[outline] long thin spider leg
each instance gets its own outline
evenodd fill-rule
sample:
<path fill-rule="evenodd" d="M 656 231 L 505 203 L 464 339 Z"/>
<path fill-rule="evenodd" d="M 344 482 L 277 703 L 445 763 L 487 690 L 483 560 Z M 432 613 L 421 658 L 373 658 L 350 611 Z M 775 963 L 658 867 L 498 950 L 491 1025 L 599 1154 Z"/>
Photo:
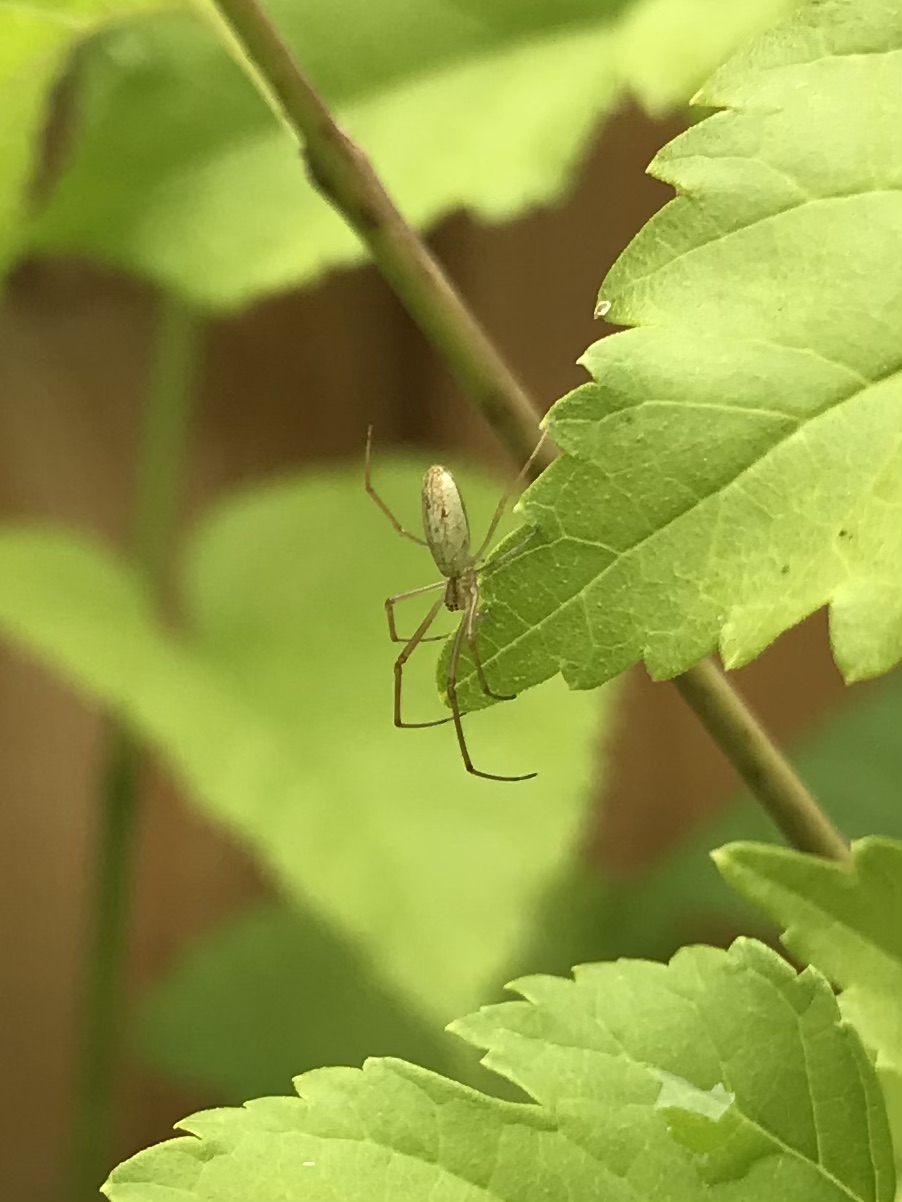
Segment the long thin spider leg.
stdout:
<path fill-rule="evenodd" d="M 478 561 L 483 555 L 489 545 L 506 507 L 514 492 L 525 478 L 547 437 L 547 431 L 543 431 L 541 436 L 533 451 L 515 478 L 509 485 L 498 504 L 491 520 L 485 537 L 479 548 L 472 557 L 474 561 Z"/>
<path fill-rule="evenodd" d="M 480 570 L 480 577 L 484 578 L 492 574 L 495 570 L 524 549 L 527 544 L 539 533 L 537 527 L 531 527 L 522 539 L 518 540 L 516 544 L 508 549 L 501 555 L 495 558 L 484 568 Z"/>
<path fill-rule="evenodd" d="M 450 659 L 447 681 L 447 691 L 460 750 L 466 770 L 473 775 L 487 779 L 502 781 L 520 781 L 530 779 L 536 776 L 536 772 L 515 776 L 506 776 L 484 772 L 475 768 L 470 757 L 464 734 L 456 688 L 458 668 L 462 644 L 467 624 L 465 618 L 461 623 L 455 636 Z"/>
<path fill-rule="evenodd" d="M 478 590 L 474 588 L 468 607 L 465 622 L 466 630 L 465 635 L 484 694 L 495 699 L 505 701 L 514 699 L 514 695 L 505 695 L 499 694 L 492 690 L 488 683 L 480 658 L 476 643 L 476 626 L 478 615 Z"/>
<path fill-rule="evenodd" d="M 371 449 L 373 426 L 369 425 L 367 433 L 364 482 L 366 491 L 386 516 L 398 533 L 417 544 L 423 546 L 428 546 L 426 540 L 410 532 L 403 527 L 377 492 L 373 486 L 371 476 Z"/>
<path fill-rule="evenodd" d="M 418 644 L 422 642 L 427 630 L 435 619 L 444 603 L 444 598 L 440 597 L 433 605 L 410 639 L 400 653 L 394 665 L 394 723 L 396 727 L 411 728 L 421 728 L 441 725 L 453 720 L 453 716 L 430 721 L 413 723 L 404 721 L 401 716 L 402 678 L 403 667 Z"/>
<path fill-rule="evenodd" d="M 385 608 L 391 641 L 398 643 L 405 643 L 409 641 L 408 637 L 398 636 L 395 623 L 394 607 L 396 603 L 445 586 L 445 580 L 389 597 L 385 600 Z M 448 635 L 440 635 L 421 638 L 420 642 L 444 641 Z"/>

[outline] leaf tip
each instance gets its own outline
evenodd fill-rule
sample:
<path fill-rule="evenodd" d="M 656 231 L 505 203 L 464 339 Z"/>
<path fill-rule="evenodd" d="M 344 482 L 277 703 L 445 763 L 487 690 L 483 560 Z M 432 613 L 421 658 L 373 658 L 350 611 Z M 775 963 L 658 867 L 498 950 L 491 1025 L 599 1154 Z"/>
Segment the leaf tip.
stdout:
<path fill-rule="evenodd" d="M 731 845 L 725 845 L 721 847 L 712 849 L 707 853 L 719 871 L 722 871 L 723 866 L 728 860 L 728 850 Z"/>

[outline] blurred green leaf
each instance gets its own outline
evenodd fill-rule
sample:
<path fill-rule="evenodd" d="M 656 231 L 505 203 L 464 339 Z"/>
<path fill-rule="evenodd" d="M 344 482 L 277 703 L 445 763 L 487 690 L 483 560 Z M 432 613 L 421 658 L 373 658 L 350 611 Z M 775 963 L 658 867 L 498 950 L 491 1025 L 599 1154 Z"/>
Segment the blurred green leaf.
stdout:
<path fill-rule="evenodd" d="M 811 968 L 799 976 L 774 953 L 753 941 L 739 940 L 729 952 L 701 947 L 683 949 L 668 966 L 639 961 L 592 965 L 576 971 L 574 980 L 529 976 L 513 986 L 526 1000 L 489 1007 L 453 1026 L 456 1033 L 487 1051 L 486 1063 L 536 1098 L 536 1106 L 495 1101 L 401 1061 L 369 1060 L 363 1070 L 322 1069 L 296 1079 L 298 1098 L 258 1099 L 239 1109 L 208 1110 L 179 1124 L 190 1135 L 143 1151 L 115 1170 L 103 1190 L 112 1202 L 156 1202 L 177 1197 L 187 1202 L 340 1200 L 350 1202 L 389 1198 L 396 1202 L 550 1202 L 569 1197 L 584 1202 L 772 1202 L 776 1198 L 823 1202 L 891 1202 L 893 1169 L 890 1142 L 878 1082 L 855 1032 L 839 1023 L 835 997 L 823 977 Z"/>
<path fill-rule="evenodd" d="M 91 34 L 123 18 L 162 7 L 159 0 L 13 0 L 0 0 L 0 279 L 8 263 L 22 250 L 22 225 L 25 217 L 27 189 L 40 156 L 49 97 L 73 49 Z"/>
<path fill-rule="evenodd" d="M 284 1092 L 292 1074 L 327 1064 L 357 1065 L 373 1054 L 399 1056 L 493 1094 L 506 1084 L 482 1068 L 459 1042 L 435 1031 L 410 1010 L 403 997 L 384 983 L 378 969 L 333 928 L 296 904 L 259 906 L 226 921 L 183 951 L 142 1003 L 139 1024 L 140 1049 L 151 1065 L 178 1080 L 202 1083 L 222 1090 L 229 1101 Z M 567 862 L 530 909 L 527 935 L 485 984 L 484 997 L 502 997 L 504 983 L 524 971 L 569 972 L 573 964 L 603 953 L 616 942 L 608 920 L 605 877 Z"/>
<path fill-rule="evenodd" d="M 886 672 L 902 656 L 902 502 L 900 349 L 902 339 L 902 225 L 902 90 L 898 86 L 898 9 L 882 0 L 809 4 L 718 72 L 700 93 L 701 102 L 725 108 L 669 144 L 650 168 L 680 194 L 650 221 L 617 262 L 601 289 L 614 321 L 640 327 L 597 342 L 582 359 L 594 379 L 554 405 L 548 428 L 564 453 L 524 496 L 521 514 L 538 533 L 487 581 L 486 598 L 497 618 L 486 638 L 487 661 L 507 690 L 519 692 L 559 672 L 576 688 L 592 688 L 643 659 L 654 678 L 672 678 L 718 647 L 728 668 L 748 662 L 785 630 L 829 603 L 834 655 L 847 680 Z M 471 666 L 464 686 L 468 704 L 479 704 Z"/>
<path fill-rule="evenodd" d="M 843 1016 L 852 1023 L 875 1058 L 877 1071 L 882 1083 L 895 1144 L 897 1172 L 902 1168 L 902 926 L 902 842 L 869 837 L 854 845 L 851 865 L 842 865 L 787 849 L 737 842 L 713 852 L 714 861 L 725 879 L 762 909 L 784 929 L 781 938 L 788 950 L 802 963 L 814 965 L 842 990 L 838 1003 Z"/>
<path fill-rule="evenodd" d="M 620 883 L 610 879 L 601 865 L 581 859 L 564 863 L 545 889 L 535 908 L 527 938 L 516 950 L 495 981 L 496 990 L 485 995 L 486 1002 L 502 996 L 508 981 L 525 973 L 569 974 L 574 965 L 630 953 L 619 929 L 619 911 Z"/>
<path fill-rule="evenodd" d="M 266 6 L 311 78 L 367 153 L 408 219 L 421 227 L 462 206 L 489 220 L 504 220 L 560 194 L 598 124 L 633 88 L 653 108 L 683 103 L 694 86 L 741 40 L 787 7 L 787 0 L 742 0 L 725 7 L 716 0 L 534 0 L 522 4 L 505 0 L 352 0 L 336 21 L 334 0 L 279 0 Z M 32 229 L 32 250 L 85 254 L 148 277 L 206 307 L 232 309 L 268 292 L 287 289 L 363 254 L 357 240 L 306 182 L 295 144 L 204 22 L 176 15 L 144 23 L 105 40 L 85 63 L 79 105 L 81 137 L 53 198 Z"/>
<path fill-rule="evenodd" d="M 251 979 L 244 946 L 256 919 L 242 916 L 190 950 L 149 999 L 148 1040 L 152 1061 L 177 1077 L 190 1076 L 227 1087 L 232 1098 L 280 1092 L 286 1084 L 286 1064 L 299 1071 L 316 1063 L 357 1063 L 363 1053 L 400 1055 L 462 1080 L 463 1065 L 448 1066 L 439 1058 L 453 1053 L 443 1041 L 431 1053 L 381 1041 L 393 1020 L 390 1001 L 361 1006 L 359 1019 L 349 1026 L 345 1053 L 330 1034 L 332 1006 L 341 1006 L 342 992 L 371 988 L 362 965 L 350 960 L 347 973 L 336 967 L 330 975 L 323 1016 L 300 1031 L 296 1015 L 324 996 L 320 977 L 304 975 L 303 931 L 313 918 L 300 919 L 297 930 L 288 911 L 273 913 L 272 926 L 260 915 L 271 967 L 261 967 L 260 975 L 279 973 L 282 985 L 257 991 L 243 983 Z M 725 884 L 709 856 L 713 848 L 741 839 L 782 840 L 759 805 L 744 794 L 725 811 L 702 823 L 649 872 L 627 882 L 609 880 L 597 866 L 564 862 L 533 908 L 527 938 L 495 976 L 497 986 L 526 971 L 565 974 L 575 964 L 624 956 L 667 958 L 684 942 L 768 929 L 761 913 Z M 798 771 L 841 831 L 853 838 L 877 832 L 902 838 L 900 715 L 902 711 L 902 676 L 896 675 L 848 699 L 842 708 L 791 752 Z M 414 1045 L 424 1038 L 417 1025 L 398 1020 Z M 338 939 L 329 959 L 336 965 L 345 963 L 344 944 Z M 312 958 L 328 934 L 315 934 Z M 260 1022 L 252 1021 L 252 1006 L 260 1002 Z M 262 1027 L 268 1033 L 261 1052 L 257 1032 Z M 281 953 L 272 948 L 275 939 L 283 940 Z M 323 1026 L 322 1053 L 316 1051 Z"/>
<path fill-rule="evenodd" d="M 258 906 L 222 924 L 183 952 L 143 1007 L 140 1026 L 141 1049 L 154 1067 L 177 1079 L 199 1082 L 222 1090 L 226 1098 L 237 1103 L 248 1097 L 288 1093 L 292 1075 L 326 1064 L 358 1065 L 371 1055 L 403 1056 L 427 1067 L 457 1077 L 463 1067 L 456 1042 L 429 1025 L 381 980 L 373 963 L 330 925 L 301 907 L 272 903 Z"/>
<path fill-rule="evenodd" d="M 164 754 L 196 800 L 247 843 L 290 896 L 312 905 L 378 965 L 384 982 L 435 1023 L 474 1004 L 530 929 L 530 909 L 572 851 L 588 804 L 603 716 L 611 698 L 573 695 L 558 685 L 466 721 L 476 763 L 498 772 L 539 770 L 538 779 L 515 784 L 478 780 L 465 774 L 451 729 L 396 731 L 391 716 L 393 647 L 384 628 L 383 597 L 436 578 L 426 553 L 398 537 L 364 493 L 358 467 L 286 480 L 232 501 L 211 518 L 193 544 L 186 575 L 188 633 L 170 634 L 154 618 L 138 583 L 119 561 L 68 535 L 9 529 L 0 538 L 0 625 L 90 693 Z M 437 712 L 428 646 L 411 661 L 405 699 L 408 715 L 427 719 Z M 413 517 L 419 492 L 420 468 L 388 462 L 378 464 L 379 487 Z M 478 531 L 497 500 L 498 487 L 462 477 Z M 422 610 L 414 601 L 398 610 L 403 630 Z"/>

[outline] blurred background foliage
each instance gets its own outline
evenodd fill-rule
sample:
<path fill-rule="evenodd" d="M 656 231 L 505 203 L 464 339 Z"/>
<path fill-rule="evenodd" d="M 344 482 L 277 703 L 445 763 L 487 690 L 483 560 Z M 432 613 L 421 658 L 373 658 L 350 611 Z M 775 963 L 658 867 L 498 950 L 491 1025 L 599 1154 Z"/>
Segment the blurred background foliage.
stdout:
<path fill-rule="evenodd" d="M 24 32 L 18 4 L 0 7 L 0 20 L 16 43 L 0 82 L 9 127 L 36 130 L 42 99 L 58 79 L 62 55 L 95 27 L 106 31 L 74 60 L 74 121 L 61 168 L 40 204 L 24 214 L 20 232 L 9 222 L 7 256 L 30 253 L 83 254 L 145 277 L 209 308 L 234 308 L 316 277 L 328 268 L 362 257 L 354 237 L 311 190 L 298 167 L 296 147 L 217 36 L 218 21 L 211 3 L 150 5 L 146 0 L 58 0 L 29 14 Z M 508 0 L 433 0 L 412 6 L 405 0 L 353 0 L 342 5 L 340 22 L 332 0 L 275 0 L 267 10 L 353 138 L 358 138 L 410 222 L 425 225 L 462 206 L 487 219 L 504 220 L 560 194 L 598 123 L 630 94 L 655 113 L 682 104 L 706 75 L 736 45 L 787 8 L 785 0 L 737 0 L 728 7 L 698 0 L 537 0 L 515 5 Z M 7 207 L 13 210 L 29 176 L 22 133 L 16 133 L 15 161 L 10 163 Z M 150 13 L 137 23 L 122 20 L 143 9 Z"/>
<path fill-rule="evenodd" d="M 391 647 L 384 628 L 383 597 L 433 579 L 428 558 L 396 536 L 362 491 L 360 452 L 367 423 L 376 422 L 379 488 L 414 525 L 420 474 L 435 455 L 459 465 L 477 531 L 512 471 L 379 280 L 339 220 L 305 182 L 297 150 L 218 39 L 212 9 L 129 0 L 64 0 L 28 5 L 0 3 L 0 259 L 6 296 L 0 316 L 0 629 L 7 640 L 0 671 L 3 1014 L 9 1112 L 3 1124 L 4 1198 L 41 1202 L 59 1198 L 100 833 L 98 799 L 113 728 L 144 747 L 130 933 L 131 1057 L 120 1073 L 118 1157 L 159 1137 L 193 1105 L 290 1090 L 290 1076 L 318 1063 L 358 1063 L 366 1054 L 398 1054 L 488 1087 L 473 1059 L 440 1029 L 524 971 L 565 971 L 577 961 L 620 955 L 666 955 L 688 939 L 725 940 L 754 921 L 709 865 L 707 850 L 731 837 L 775 837 L 671 691 L 635 673 L 597 694 L 570 694 L 558 681 L 470 719 L 474 754 L 497 771 L 540 770 L 536 782 L 502 786 L 466 777 L 448 728 L 399 733 L 391 727 Z M 281 0 L 270 9 L 319 87 L 369 153 L 407 216 L 421 225 L 517 371 L 545 406 L 582 377 L 572 363 L 593 337 L 594 292 L 607 266 L 668 193 L 641 170 L 686 119 L 683 102 L 730 50 L 788 6 L 775 0 L 453 0 L 356 2 Z M 788 635 L 738 677 L 845 834 L 900 834 L 899 678 L 846 690 L 835 673 L 820 616 Z M 432 647 L 412 666 L 407 703 L 419 715 L 436 713 Z"/>

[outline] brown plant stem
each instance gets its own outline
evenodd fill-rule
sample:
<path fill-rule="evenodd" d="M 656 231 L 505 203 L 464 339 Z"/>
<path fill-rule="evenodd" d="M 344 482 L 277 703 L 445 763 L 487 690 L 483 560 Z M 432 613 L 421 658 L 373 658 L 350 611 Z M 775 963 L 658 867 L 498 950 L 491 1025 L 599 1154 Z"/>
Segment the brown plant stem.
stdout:
<path fill-rule="evenodd" d="M 850 858 L 848 845 L 820 808 L 779 748 L 772 740 L 755 715 L 711 659 L 705 659 L 674 679 L 673 683 L 726 757 L 790 844 L 799 850 L 842 861 Z"/>
<path fill-rule="evenodd" d="M 473 400 L 520 463 L 525 462 L 538 442 L 537 412 L 529 396 L 508 367 L 433 256 L 395 206 L 362 150 L 345 134 L 303 72 L 256 0 L 216 0 L 217 6 L 249 60 L 277 103 L 288 125 L 298 137 L 312 183 L 362 239 L 380 271 L 412 317 L 445 360 L 464 391 Z M 547 466 L 553 456 L 549 449 L 537 467 Z"/>
<path fill-rule="evenodd" d="M 393 203 L 363 151 L 343 132 L 256 0 L 215 0 L 216 6 L 255 77 L 299 140 L 313 185 L 359 235 L 385 279 L 452 370 L 462 388 L 520 463 L 525 462 L 538 440 L 537 409 L 424 244 Z M 791 843 L 802 850 L 840 859 L 847 857 L 848 848 L 746 706 L 712 662 L 705 661 L 676 680 L 678 690 Z M 550 448 L 534 464 L 533 477 L 540 474 L 554 456 Z"/>

